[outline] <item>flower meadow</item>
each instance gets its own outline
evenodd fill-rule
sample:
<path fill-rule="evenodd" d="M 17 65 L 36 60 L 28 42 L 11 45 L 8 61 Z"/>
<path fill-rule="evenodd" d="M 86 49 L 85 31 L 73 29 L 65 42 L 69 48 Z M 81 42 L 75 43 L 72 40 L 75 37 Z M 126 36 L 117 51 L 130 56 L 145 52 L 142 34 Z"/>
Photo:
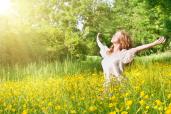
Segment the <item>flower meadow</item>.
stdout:
<path fill-rule="evenodd" d="M 114 78 L 110 85 L 108 93 L 104 93 L 104 79 L 102 71 L 91 73 L 92 72 L 83 73 L 61 76 L 46 76 L 46 78 L 33 78 L 31 77 L 20 80 L 8 80 L 0 82 L 0 114 L 171 114 L 171 64 L 163 63 L 156 63 L 152 64 L 143 65 L 137 64 L 129 66 L 126 66 L 126 69 L 124 73 L 124 77 L 122 81 L 118 83 Z"/>

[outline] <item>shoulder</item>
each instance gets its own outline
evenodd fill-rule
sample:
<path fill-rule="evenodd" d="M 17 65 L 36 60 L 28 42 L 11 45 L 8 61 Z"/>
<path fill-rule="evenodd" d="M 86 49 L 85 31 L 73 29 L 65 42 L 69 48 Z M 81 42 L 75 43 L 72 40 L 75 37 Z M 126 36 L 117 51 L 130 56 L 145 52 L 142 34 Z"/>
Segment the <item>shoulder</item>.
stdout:
<path fill-rule="evenodd" d="M 137 50 L 136 48 L 130 48 L 128 51 L 128 52 L 136 54 Z"/>
<path fill-rule="evenodd" d="M 126 50 L 128 49 L 122 49 L 122 52 L 126 54 L 131 54 L 135 55 L 136 53 L 136 49 L 135 48 L 131 48 L 131 49 Z"/>
<path fill-rule="evenodd" d="M 123 55 L 122 58 L 123 56 L 122 61 L 124 63 L 130 63 L 133 59 L 135 55 L 136 51 L 132 48 L 127 50 L 125 48 L 123 51 Z"/>

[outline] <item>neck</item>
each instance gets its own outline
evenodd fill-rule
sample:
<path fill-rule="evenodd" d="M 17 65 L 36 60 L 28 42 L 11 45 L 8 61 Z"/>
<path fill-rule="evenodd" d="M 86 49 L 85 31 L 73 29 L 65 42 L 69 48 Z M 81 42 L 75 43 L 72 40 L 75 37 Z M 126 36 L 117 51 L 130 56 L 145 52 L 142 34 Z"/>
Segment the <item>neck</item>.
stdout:
<path fill-rule="evenodd" d="M 114 54 L 116 52 L 122 51 L 120 49 L 120 46 L 118 45 L 114 45 L 114 51 L 113 49 Z"/>

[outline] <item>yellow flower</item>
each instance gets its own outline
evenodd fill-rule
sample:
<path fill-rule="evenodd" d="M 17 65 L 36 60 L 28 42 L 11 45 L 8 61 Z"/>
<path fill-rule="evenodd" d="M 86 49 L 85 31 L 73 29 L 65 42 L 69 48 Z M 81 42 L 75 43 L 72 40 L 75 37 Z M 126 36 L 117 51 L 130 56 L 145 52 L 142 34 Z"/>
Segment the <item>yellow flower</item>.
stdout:
<path fill-rule="evenodd" d="M 49 102 L 48 105 L 50 108 L 52 106 L 52 102 Z"/>
<path fill-rule="evenodd" d="M 11 110 L 12 109 L 12 105 L 10 103 L 8 106 L 7 104 L 6 110 Z"/>
<path fill-rule="evenodd" d="M 128 112 L 126 111 L 122 111 L 121 114 L 128 114 Z"/>
<path fill-rule="evenodd" d="M 84 110 L 83 113 L 84 114 L 86 113 L 86 110 Z"/>
<path fill-rule="evenodd" d="M 79 99 L 82 101 L 86 99 L 83 97 Z"/>
<path fill-rule="evenodd" d="M 163 103 L 159 100 L 156 100 L 155 102 L 157 106 L 159 106 Z"/>
<path fill-rule="evenodd" d="M 112 103 L 110 103 L 109 106 L 111 108 L 115 105 Z"/>
<path fill-rule="evenodd" d="M 170 103 L 167 109 L 166 108 L 165 114 L 171 114 L 171 105 Z"/>
<path fill-rule="evenodd" d="M 76 111 L 75 110 L 71 110 L 70 113 L 72 114 L 76 114 Z"/>
<path fill-rule="evenodd" d="M 147 111 L 149 108 L 149 106 L 146 106 Z"/>
<path fill-rule="evenodd" d="M 73 96 L 71 96 L 71 99 L 74 100 L 76 98 Z"/>
<path fill-rule="evenodd" d="M 23 110 L 22 114 L 27 114 L 29 112 L 27 110 Z"/>
<path fill-rule="evenodd" d="M 126 105 L 129 106 L 131 106 L 133 102 L 132 100 L 128 100 L 127 102 L 126 100 Z"/>
<path fill-rule="evenodd" d="M 60 107 L 62 106 L 59 105 L 55 106 L 56 111 L 57 110 L 60 110 L 62 108 Z"/>
<path fill-rule="evenodd" d="M 159 106 L 154 106 L 154 109 L 157 109 L 158 107 Z"/>
<path fill-rule="evenodd" d="M 115 108 L 116 113 L 117 112 L 119 112 L 121 111 L 117 108 Z"/>
<path fill-rule="evenodd" d="M 89 109 L 90 112 L 93 112 L 98 109 L 94 106 L 90 106 Z"/>
<path fill-rule="evenodd" d="M 168 94 L 167 97 L 169 99 L 171 99 L 171 94 Z"/>
<path fill-rule="evenodd" d="M 147 95 L 145 95 L 144 98 L 147 99 L 150 97 Z"/>
<path fill-rule="evenodd" d="M 140 91 L 140 95 L 142 98 L 145 94 L 145 92 L 143 90 L 141 93 Z"/>
<path fill-rule="evenodd" d="M 141 100 L 139 101 L 140 105 L 144 105 L 145 104 L 144 100 Z"/>
<path fill-rule="evenodd" d="M 12 110 L 12 112 L 15 112 L 16 111 L 13 107 Z"/>
<path fill-rule="evenodd" d="M 108 113 L 110 114 L 116 114 L 116 112 L 114 111 L 112 112 Z"/>
<path fill-rule="evenodd" d="M 114 97 L 113 95 L 110 99 L 110 100 L 115 101 L 116 99 L 115 95 Z"/>
<path fill-rule="evenodd" d="M 47 113 L 47 108 L 46 107 L 42 107 L 42 111 L 45 113 Z"/>
<path fill-rule="evenodd" d="M 166 114 L 171 114 L 171 109 L 167 109 L 165 113 Z"/>

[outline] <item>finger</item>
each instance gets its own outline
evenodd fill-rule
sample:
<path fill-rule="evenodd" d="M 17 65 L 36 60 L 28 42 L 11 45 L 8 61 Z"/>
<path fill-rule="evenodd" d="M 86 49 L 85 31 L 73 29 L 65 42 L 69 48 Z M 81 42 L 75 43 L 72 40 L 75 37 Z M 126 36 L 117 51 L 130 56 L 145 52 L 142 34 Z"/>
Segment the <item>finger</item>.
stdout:
<path fill-rule="evenodd" d="M 162 37 L 161 37 L 157 40 L 160 41 L 161 41 Z"/>
<path fill-rule="evenodd" d="M 166 40 L 164 39 L 166 38 L 162 37 L 162 41 Z"/>
<path fill-rule="evenodd" d="M 161 43 L 163 40 L 162 36 L 159 40 Z"/>
<path fill-rule="evenodd" d="M 163 35 L 162 37 L 163 41 L 165 39 Z"/>
<path fill-rule="evenodd" d="M 164 37 L 160 38 L 163 40 L 164 40 Z"/>
<path fill-rule="evenodd" d="M 162 42 L 164 39 L 163 35 L 161 38 L 160 36 L 159 42 Z"/>
<path fill-rule="evenodd" d="M 101 35 L 101 33 L 98 33 L 98 35 Z"/>
<path fill-rule="evenodd" d="M 167 40 L 165 39 L 163 39 L 159 42 L 162 43 L 163 43 Z"/>
<path fill-rule="evenodd" d="M 164 39 L 163 35 L 162 37 L 161 35 L 161 39 Z"/>
<path fill-rule="evenodd" d="M 163 39 L 165 37 L 161 36 L 160 39 Z"/>
<path fill-rule="evenodd" d="M 163 43 L 165 43 L 166 39 L 165 40 L 164 38 Z"/>

